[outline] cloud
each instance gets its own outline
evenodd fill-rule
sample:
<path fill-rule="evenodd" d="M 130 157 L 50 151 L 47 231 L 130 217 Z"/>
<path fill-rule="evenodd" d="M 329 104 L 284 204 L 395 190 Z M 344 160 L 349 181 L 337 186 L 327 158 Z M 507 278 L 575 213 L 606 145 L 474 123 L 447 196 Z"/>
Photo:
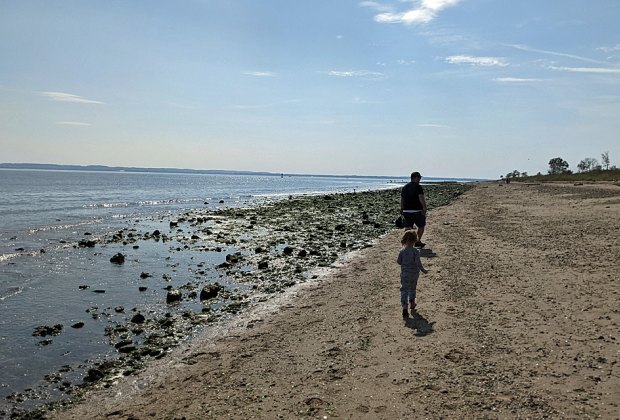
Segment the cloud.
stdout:
<path fill-rule="evenodd" d="M 367 70 L 352 70 L 350 71 L 330 71 L 326 73 L 330 76 L 344 78 L 358 78 L 373 79 L 375 80 L 383 78 L 385 75 L 380 72 L 371 71 Z"/>
<path fill-rule="evenodd" d="M 359 6 L 373 9 L 379 12 L 392 12 L 393 10 L 391 6 L 386 5 L 373 1 L 363 1 L 359 3 Z"/>
<path fill-rule="evenodd" d="M 608 74 L 620 74 L 620 68 L 611 68 L 589 67 L 565 67 L 549 66 L 548 68 L 552 70 L 563 71 L 567 72 L 580 73 Z"/>
<path fill-rule="evenodd" d="M 424 123 L 422 124 L 417 124 L 417 127 L 428 128 L 450 128 L 449 126 L 440 124 Z"/>
<path fill-rule="evenodd" d="M 542 79 L 530 78 L 523 78 L 505 77 L 502 77 L 498 78 L 492 79 L 497 82 L 508 83 L 523 83 L 536 82 L 540 82 L 544 80 Z"/>
<path fill-rule="evenodd" d="M 595 49 L 598 50 L 608 53 L 613 52 L 620 51 L 620 43 L 612 47 L 600 47 Z"/>
<path fill-rule="evenodd" d="M 380 101 L 376 101 L 364 99 L 359 97 L 354 97 L 352 101 L 352 103 L 357 104 L 382 104 L 385 102 Z"/>
<path fill-rule="evenodd" d="M 376 10 L 381 12 L 374 17 L 374 21 L 381 23 L 401 23 L 410 25 L 413 24 L 425 24 L 430 22 L 436 18 L 438 13 L 447 8 L 458 4 L 461 0 L 422 0 L 417 7 L 402 12 L 398 12 L 388 9 L 377 3 L 373 2 L 364 2 L 359 5 L 367 7 L 372 7 Z"/>
<path fill-rule="evenodd" d="M 80 122 L 76 121 L 59 121 L 54 124 L 59 125 L 79 126 L 91 126 L 91 124 L 89 123 Z"/>
<path fill-rule="evenodd" d="M 78 103 L 87 104 L 103 104 L 103 102 L 87 99 L 74 94 L 67 93 L 61 92 L 40 92 L 39 94 L 53 101 L 62 102 Z"/>
<path fill-rule="evenodd" d="M 268 71 L 245 71 L 247 72 L 243 72 L 243 74 L 258 77 L 273 77 L 277 74 L 276 73 Z"/>
<path fill-rule="evenodd" d="M 458 55 L 450 56 L 445 59 L 445 61 L 451 64 L 466 64 L 474 66 L 482 66 L 486 67 L 493 66 L 498 66 L 503 67 L 508 65 L 504 58 L 496 57 L 484 57 L 476 56 Z"/>
<path fill-rule="evenodd" d="M 575 55 L 559 52 L 538 49 L 523 45 L 513 44 L 508 44 L 507 46 L 523 51 L 538 53 L 548 55 L 564 57 L 597 64 L 605 64 L 605 62 Z"/>

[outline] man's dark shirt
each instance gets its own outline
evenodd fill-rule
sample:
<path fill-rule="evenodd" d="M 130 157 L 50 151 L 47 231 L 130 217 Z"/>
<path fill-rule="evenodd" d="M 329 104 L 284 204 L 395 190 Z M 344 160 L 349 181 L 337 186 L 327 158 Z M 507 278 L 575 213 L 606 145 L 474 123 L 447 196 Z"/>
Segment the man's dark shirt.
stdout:
<path fill-rule="evenodd" d="M 408 182 L 401 190 L 401 196 L 403 200 L 404 205 L 402 210 L 424 210 L 419 198 L 419 195 L 424 193 L 422 186 L 416 183 Z"/>

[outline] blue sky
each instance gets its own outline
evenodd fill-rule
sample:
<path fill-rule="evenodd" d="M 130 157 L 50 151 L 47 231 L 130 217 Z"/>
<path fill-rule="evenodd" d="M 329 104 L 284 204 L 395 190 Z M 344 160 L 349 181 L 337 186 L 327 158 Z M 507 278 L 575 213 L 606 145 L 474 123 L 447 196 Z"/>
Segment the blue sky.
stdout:
<path fill-rule="evenodd" d="M 25 162 L 250 170 L 295 173 L 382 175 L 406 175 L 415 169 L 427 176 L 495 178 L 510 171 L 546 172 L 550 158 L 563 157 L 575 171 L 579 160 L 608 151 L 612 164 L 620 165 L 620 0 L 395 0 L 391 1 L 305 0 L 64 1 L 0 0 L 0 162 Z"/>

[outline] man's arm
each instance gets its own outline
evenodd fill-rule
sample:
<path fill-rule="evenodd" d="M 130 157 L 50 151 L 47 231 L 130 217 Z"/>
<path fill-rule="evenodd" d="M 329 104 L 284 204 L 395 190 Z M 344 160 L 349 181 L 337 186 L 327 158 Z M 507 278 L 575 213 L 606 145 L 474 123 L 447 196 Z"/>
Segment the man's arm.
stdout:
<path fill-rule="evenodd" d="M 424 194 L 419 194 L 419 200 L 422 205 L 422 208 L 425 215 L 427 211 L 427 206 L 425 201 L 425 197 Z"/>

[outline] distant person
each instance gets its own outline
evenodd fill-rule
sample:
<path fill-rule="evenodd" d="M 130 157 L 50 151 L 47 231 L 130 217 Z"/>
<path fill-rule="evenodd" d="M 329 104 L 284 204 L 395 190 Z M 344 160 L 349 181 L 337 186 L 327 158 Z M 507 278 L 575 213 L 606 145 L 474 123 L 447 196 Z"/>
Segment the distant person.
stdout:
<path fill-rule="evenodd" d="M 409 317 L 408 304 L 412 314 L 416 306 L 416 291 L 418 279 L 421 271 L 425 274 L 429 273 L 423 266 L 421 260 L 420 251 L 413 246 L 418 240 L 416 232 L 412 230 L 407 230 L 404 234 L 401 241 L 403 247 L 398 255 L 397 262 L 401 267 L 401 275 L 400 273 L 401 286 L 400 290 L 401 294 L 402 314 L 405 319 Z"/>
<path fill-rule="evenodd" d="M 417 227 L 417 241 L 415 244 L 416 247 L 422 248 L 426 245 L 421 240 L 425 230 L 427 207 L 424 194 L 424 190 L 420 184 L 421 175 L 418 171 L 411 174 L 411 182 L 407 183 L 401 190 L 401 210 L 404 229 L 412 229 L 414 225 Z"/>

